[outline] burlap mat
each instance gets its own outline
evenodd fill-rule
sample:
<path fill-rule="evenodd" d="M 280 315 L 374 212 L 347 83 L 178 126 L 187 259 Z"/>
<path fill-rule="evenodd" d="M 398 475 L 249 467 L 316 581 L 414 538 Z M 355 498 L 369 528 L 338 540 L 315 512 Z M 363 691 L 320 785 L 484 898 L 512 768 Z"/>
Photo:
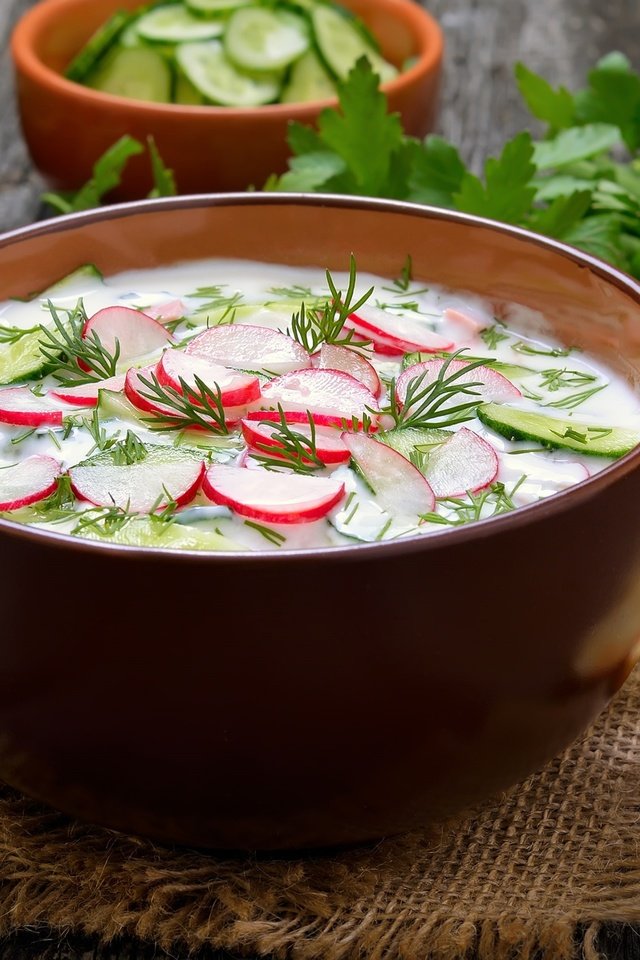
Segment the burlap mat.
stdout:
<path fill-rule="evenodd" d="M 0 794 L 0 934 L 42 925 L 59 933 L 74 931 L 97 936 L 104 942 L 123 934 L 185 954 L 207 944 L 240 953 L 306 960 L 455 960 L 473 954 L 482 959 L 563 960 L 579 956 L 595 960 L 598 926 L 607 921 L 640 922 L 640 737 L 639 733 L 640 671 L 636 672 L 585 739 L 500 801 L 479 810 L 473 820 L 439 827 L 438 832 L 382 842 L 374 848 L 309 859 L 219 860 L 203 853 L 163 848 L 145 841 L 78 824 L 7 789 Z"/>

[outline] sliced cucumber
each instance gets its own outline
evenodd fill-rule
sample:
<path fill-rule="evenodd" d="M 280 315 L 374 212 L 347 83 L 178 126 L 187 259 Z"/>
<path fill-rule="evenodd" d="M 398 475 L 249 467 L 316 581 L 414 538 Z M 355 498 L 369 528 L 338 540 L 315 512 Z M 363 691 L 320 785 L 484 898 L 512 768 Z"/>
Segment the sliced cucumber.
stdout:
<path fill-rule="evenodd" d="M 181 3 L 177 3 L 154 8 L 140 18 L 137 24 L 137 33 L 147 41 L 173 44 L 202 41 L 215 38 L 223 34 L 224 26 L 221 20 L 210 20 L 195 16 Z"/>
<path fill-rule="evenodd" d="M 301 56 L 308 49 L 310 42 L 309 32 L 305 18 L 286 10 L 255 6 L 241 8 L 233 13 L 228 22 L 224 38 L 225 50 L 230 60 L 242 69 L 250 71 L 276 71 L 285 67 Z"/>
<path fill-rule="evenodd" d="M 42 332 L 38 331 L 26 334 L 14 343 L 0 345 L 0 384 L 5 385 L 31 377 L 36 377 L 41 374 L 45 366 L 45 359 L 40 349 Z"/>
<path fill-rule="evenodd" d="M 412 456 L 416 450 L 421 453 L 427 454 L 433 449 L 451 438 L 453 432 L 434 428 L 422 428 L 406 427 L 381 432 L 376 435 L 376 439 L 388 445 L 408 459 Z"/>
<path fill-rule="evenodd" d="M 292 67 L 288 82 L 284 89 L 280 99 L 284 103 L 297 103 L 328 99 L 337 96 L 337 86 L 314 51 L 308 50 Z"/>
<path fill-rule="evenodd" d="M 171 102 L 172 75 L 169 65 L 157 51 L 143 47 L 119 48 L 108 56 L 88 82 L 90 86 L 102 92 L 125 98 L 156 102 Z"/>
<path fill-rule="evenodd" d="M 119 10 L 105 23 L 94 34 L 71 62 L 64 73 L 67 78 L 76 82 L 83 82 L 95 68 L 98 63 L 107 52 L 115 43 L 129 24 L 136 16 Z"/>
<path fill-rule="evenodd" d="M 347 15 L 340 12 L 332 6 L 320 2 L 309 11 L 318 52 L 332 74 L 341 80 L 345 80 L 356 62 L 363 56 L 367 57 L 373 69 L 378 73 L 381 83 L 385 83 L 397 75 L 396 68 L 384 60 Z"/>
<path fill-rule="evenodd" d="M 174 102 L 178 104 L 196 106 L 205 104 L 206 100 L 199 90 L 196 89 L 189 79 L 180 72 L 177 77 L 174 89 Z"/>
<path fill-rule="evenodd" d="M 221 44 L 217 41 L 179 45 L 176 51 L 176 58 L 180 68 L 194 86 L 209 100 L 222 105 L 241 107 L 250 107 L 272 102 L 277 99 L 281 86 L 281 78 L 267 74 L 260 77 L 250 76 L 237 70 L 227 58 Z"/>
<path fill-rule="evenodd" d="M 41 298 L 49 298 L 53 295 L 65 290 L 69 287 L 74 286 L 87 280 L 103 282 L 104 278 L 100 270 L 93 264 L 84 264 L 54 283 L 54 284 L 38 296 Z"/>
<path fill-rule="evenodd" d="M 205 529 L 183 524 L 155 521 L 145 517 L 140 517 L 131 520 L 115 531 L 109 532 L 103 531 L 95 526 L 86 526 L 74 535 L 86 539 L 138 547 L 151 547 L 174 550 L 216 551 L 221 550 L 229 551 L 244 549 L 214 529 Z M 79 512 L 78 519 L 82 516 Z"/>
<path fill-rule="evenodd" d="M 197 15 L 206 16 L 223 14 L 241 7 L 247 6 L 252 4 L 255 0 L 185 0 L 186 7 Z"/>
<path fill-rule="evenodd" d="M 553 449 L 568 449 L 585 455 L 618 458 L 627 454 L 640 443 L 640 432 L 627 428 L 584 423 L 568 419 L 559 419 L 535 412 L 526 411 L 504 405 L 489 403 L 478 406 L 477 415 L 484 424 L 511 440 L 524 440 L 533 441 Z"/>

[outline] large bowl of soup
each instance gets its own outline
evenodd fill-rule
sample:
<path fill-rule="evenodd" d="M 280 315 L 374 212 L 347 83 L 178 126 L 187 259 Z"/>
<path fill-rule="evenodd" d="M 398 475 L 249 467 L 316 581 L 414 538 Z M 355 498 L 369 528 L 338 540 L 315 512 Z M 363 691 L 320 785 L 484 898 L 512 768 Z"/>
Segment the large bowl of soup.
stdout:
<path fill-rule="evenodd" d="M 0 237 L 0 474 L 3 625 L 0 635 L 0 777 L 73 816 L 164 840 L 227 850 L 285 850 L 357 843 L 420 827 L 483 800 L 535 770 L 584 730 L 628 674 L 640 628 L 640 291 L 636 281 L 583 253 L 518 229 L 446 211 L 375 200 L 257 194 L 193 197 L 126 205 L 53 220 Z M 294 342 L 307 359 L 270 371 L 266 359 L 231 361 L 225 441 L 192 423 L 181 431 L 153 406 L 153 387 L 189 395 L 221 348 L 241 335 L 259 352 L 264 341 Z M 83 308 L 85 338 L 116 322 L 121 367 L 102 391 L 78 381 L 52 349 L 30 373 L 6 352 L 52 329 L 52 308 L 63 328 Z M 347 302 L 351 255 L 367 302 L 353 307 L 340 337 L 303 341 L 301 304 L 315 321 Z M 167 337 L 153 356 L 129 360 L 131 319 Z M 170 474 L 143 473 L 133 493 L 112 489 L 109 470 L 147 469 L 151 446 Z M 458 390 L 440 404 L 440 419 L 420 423 L 420 387 L 451 385 Z M 314 390 L 347 383 L 363 415 L 351 415 Z M 308 472 L 291 470 L 282 451 L 296 439 Z M 184 463 L 199 456 L 197 485 Z"/>

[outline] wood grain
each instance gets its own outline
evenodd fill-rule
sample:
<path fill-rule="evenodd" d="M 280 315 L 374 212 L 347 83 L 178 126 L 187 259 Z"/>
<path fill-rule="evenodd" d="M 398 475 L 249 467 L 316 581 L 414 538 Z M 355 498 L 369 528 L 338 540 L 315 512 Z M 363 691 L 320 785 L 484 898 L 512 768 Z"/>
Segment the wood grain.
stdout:
<path fill-rule="evenodd" d="M 555 83 L 562 83 L 571 89 L 581 85 L 590 66 L 603 54 L 616 48 L 626 53 L 637 65 L 640 61 L 640 2 L 634 0 L 516 0 L 425 0 L 427 8 L 443 23 L 447 44 L 445 78 L 438 131 L 461 148 L 462 155 L 478 171 L 487 155 L 499 151 L 504 140 L 527 125 L 528 120 L 512 77 L 513 64 L 520 59 Z M 41 183 L 31 167 L 20 133 L 13 102 L 13 76 L 7 47 L 10 31 L 17 18 L 34 0 L 0 0 L 0 231 L 33 221 L 38 214 Z"/>

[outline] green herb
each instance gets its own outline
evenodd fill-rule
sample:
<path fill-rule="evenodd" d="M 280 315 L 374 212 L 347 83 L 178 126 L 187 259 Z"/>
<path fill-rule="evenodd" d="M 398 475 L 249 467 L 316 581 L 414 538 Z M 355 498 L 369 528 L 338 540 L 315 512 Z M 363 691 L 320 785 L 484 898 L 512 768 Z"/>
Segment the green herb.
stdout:
<path fill-rule="evenodd" d="M 144 397 L 167 408 L 167 413 L 161 412 L 150 418 L 145 418 L 153 431 L 168 431 L 188 427 L 196 427 L 208 432 L 229 434 L 219 386 L 211 389 L 199 376 L 194 375 L 195 386 L 189 385 L 183 378 L 179 378 L 181 392 L 169 386 L 161 385 L 155 374 L 151 373 L 149 379 L 139 374 L 140 383 L 146 388 L 139 393 Z"/>
<path fill-rule="evenodd" d="M 65 386 L 91 383 L 115 376 L 120 352 L 119 342 L 116 340 L 113 353 L 104 347 L 97 333 L 93 330 L 85 338 L 81 334 L 88 319 L 81 298 L 72 310 L 58 310 L 50 300 L 47 305 L 53 321 L 53 328 L 41 325 L 42 337 L 40 344 L 40 350 L 47 365 L 47 372 L 52 374 Z M 91 369 L 87 371 L 80 367 L 80 361 Z M 66 313 L 67 317 L 66 321 L 61 318 L 61 313 Z"/>
<path fill-rule="evenodd" d="M 148 451 L 146 447 L 138 437 L 131 430 L 127 430 L 127 433 L 124 439 L 116 442 L 113 446 L 112 451 L 113 463 L 117 466 L 131 465 L 143 461 L 148 456 Z"/>
<path fill-rule="evenodd" d="M 524 341 L 518 341 L 511 347 L 515 351 L 527 355 L 534 355 L 554 357 L 555 358 L 568 356 L 571 352 L 571 348 L 548 348 L 536 347 Z"/>
<path fill-rule="evenodd" d="M 356 333 L 351 330 L 344 330 L 344 325 L 349 315 L 356 312 L 372 295 L 374 288 L 370 288 L 364 295 L 354 302 L 357 279 L 357 270 L 354 255 L 350 254 L 350 261 L 348 286 L 344 296 L 338 290 L 330 272 L 326 271 L 327 282 L 331 296 L 321 310 L 307 310 L 303 302 L 299 312 L 292 315 L 291 328 L 286 332 L 301 344 L 308 353 L 314 353 L 322 343 L 348 346 L 357 342 L 358 348 L 366 345 L 369 341 L 356 339 Z"/>
<path fill-rule="evenodd" d="M 227 285 L 216 285 L 212 286 L 196 288 L 198 289 L 186 296 L 197 299 L 206 299 L 205 303 L 198 306 L 198 313 L 203 313 L 224 310 L 226 314 L 241 304 L 244 298 L 242 293 L 238 291 L 232 294 L 224 294 L 223 291 Z"/>
<path fill-rule="evenodd" d="M 561 439 L 570 439 L 580 443 L 586 444 L 593 440 L 602 438 L 612 433 L 612 428 L 605 428 L 589 427 L 585 426 L 583 430 L 579 430 L 575 427 L 568 427 L 562 432 L 550 431 Z"/>
<path fill-rule="evenodd" d="M 13 437 L 10 441 L 12 445 L 17 445 L 32 436 L 36 433 L 37 428 L 34 427 L 27 430 L 18 435 Z"/>
<path fill-rule="evenodd" d="M 457 359 L 464 353 L 463 349 L 450 355 L 442 364 L 435 379 L 424 387 L 427 371 L 410 380 L 402 406 L 398 402 L 395 389 L 395 382 L 392 382 L 389 404 L 382 412 L 393 417 L 396 427 L 446 427 L 472 419 L 481 400 L 481 394 L 472 388 L 482 386 L 482 382 L 461 382 L 461 378 L 485 363 L 484 359 L 465 363 L 462 368 L 452 373 L 448 372 L 453 360 Z M 450 402 L 456 398 L 462 399 L 470 396 L 475 398 L 452 406 Z"/>
<path fill-rule="evenodd" d="M 244 523 L 246 526 L 255 530 L 259 533 L 269 542 L 274 545 L 279 546 L 286 541 L 286 537 L 277 531 L 253 521 L 245 520 Z"/>
<path fill-rule="evenodd" d="M 453 517 L 447 517 L 437 513 L 430 513 L 421 516 L 421 521 L 451 526 L 457 526 L 497 516 L 515 510 L 517 506 L 514 500 L 515 495 L 526 479 L 526 475 L 522 475 L 509 491 L 503 482 L 494 482 L 486 489 L 477 493 L 468 493 L 465 498 L 445 498 L 439 503 L 453 511 Z"/>
<path fill-rule="evenodd" d="M 316 469 L 324 467 L 323 461 L 318 456 L 316 444 L 316 428 L 311 413 L 307 410 L 307 415 L 310 431 L 310 438 L 298 432 L 287 423 L 285 413 L 281 405 L 278 405 L 279 423 L 269 420 L 259 421 L 273 427 L 272 438 L 276 446 L 275 451 L 273 443 L 259 442 L 253 443 L 252 457 L 269 469 L 286 467 L 300 474 L 312 474 Z M 264 451 L 261 453 L 253 452 L 256 450 Z"/>
<path fill-rule="evenodd" d="M 118 532 L 127 524 L 139 515 L 129 512 L 128 507 L 114 506 L 90 508 L 79 514 L 79 520 L 72 530 L 72 534 L 77 535 L 88 529 L 92 530 L 102 536 L 110 536 Z"/>
<path fill-rule="evenodd" d="M 123 174 L 131 158 L 144 152 L 144 144 L 130 136 L 125 135 L 108 149 L 97 161 L 93 169 L 93 176 L 80 190 L 73 192 L 47 192 L 42 195 L 42 201 L 50 205 L 57 213 L 65 214 L 84 210 L 99 206 L 105 196 L 112 190 L 121 184 Z M 153 139 L 149 137 L 147 141 L 151 163 L 154 186 L 150 196 L 167 196 L 177 193 L 172 172 L 165 167 Z"/>
<path fill-rule="evenodd" d="M 69 418 L 70 426 L 83 426 L 89 433 L 94 442 L 93 446 L 87 453 L 88 458 L 96 451 L 103 452 L 114 447 L 118 440 L 119 433 L 108 435 L 99 418 L 98 408 L 94 406 L 90 419 L 84 418 Z"/>
<path fill-rule="evenodd" d="M 573 410 L 586 401 L 604 389 L 606 385 L 600 385 L 584 391 L 579 391 L 554 401 L 545 404 L 545 406 L 560 409 Z"/>
<path fill-rule="evenodd" d="M 25 336 L 36 333 L 40 330 L 40 325 L 25 329 L 13 326 L 0 325 L 0 344 L 13 344 L 17 342 Z"/>
<path fill-rule="evenodd" d="M 70 505 L 75 504 L 75 498 L 71 488 L 71 481 L 69 476 L 65 474 L 58 479 L 55 491 L 43 500 L 36 503 L 33 508 L 40 521 L 54 522 L 68 518 L 76 514 L 75 509 L 70 509 Z"/>
<path fill-rule="evenodd" d="M 597 379 L 595 375 L 565 368 L 553 368 L 541 371 L 541 387 L 551 392 L 574 386 L 579 386 L 593 382 Z"/>
<path fill-rule="evenodd" d="M 492 326 L 483 330 L 480 334 L 481 338 L 486 345 L 488 349 L 495 350 L 500 342 L 509 339 L 509 335 L 503 332 L 504 330 L 504 325 L 496 323 Z"/>

